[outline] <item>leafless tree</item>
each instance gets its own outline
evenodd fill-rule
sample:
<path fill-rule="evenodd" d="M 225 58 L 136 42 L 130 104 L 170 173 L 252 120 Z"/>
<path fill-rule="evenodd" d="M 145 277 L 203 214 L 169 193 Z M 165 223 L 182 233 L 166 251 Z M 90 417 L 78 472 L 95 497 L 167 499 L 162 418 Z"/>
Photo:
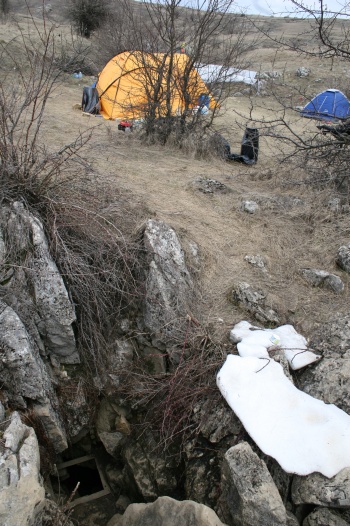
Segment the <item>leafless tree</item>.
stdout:
<path fill-rule="evenodd" d="M 92 32 L 99 28 L 109 15 L 109 0 L 70 0 L 68 7 L 68 14 L 71 21 L 78 34 L 83 37 L 90 38 Z"/>
<path fill-rule="evenodd" d="M 350 174 L 348 168 L 350 158 L 349 143 L 350 122 L 322 127 L 322 122 L 312 131 L 306 132 L 302 135 L 297 132 L 286 116 L 287 109 L 296 112 L 297 99 L 307 100 L 308 96 L 295 86 L 287 86 L 283 80 L 279 84 L 275 83 L 270 92 L 280 104 L 281 111 L 283 115 L 269 121 L 265 120 L 260 123 L 262 133 L 275 139 L 281 144 L 289 144 L 289 150 L 287 155 L 283 155 L 283 160 L 296 162 L 301 168 L 306 169 L 307 175 L 302 181 L 321 187 L 332 186 L 337 190 L 348 196 L 350 189 Z M 255 25 L 263 35 L 272 41 L 276 46 L 294 51 L 300 56 L 313 57 L 331 61 L 348 61 L 350 57 L 350 32 L 348 4 L 345 0 L 340 4 L 338 11 L 330 10 L 324 0 L 319 0 L 317 7 L 312 7 L 302 0 L 290 0 L 289 14 L 297 16 L 295 23 L 302 17 L 304 30 L 292 39 L 287 39 L 284 35 L 275 36 L 267 24 Z M 288 97 L 283 96 L 287 91 Z"/>
<path fill-rule="evenodd" d="M 108 22 L 107 31 L 110 36 L 109 41 L 116 54 L 127 49 L 131 51 L 138 50 L 140 59 L 145 63 L 139 74 L 147 96 L 147 102 L 144 109 L 144 130 L 148 138 L 166 143 L 171 135 L 179 144 L 186 139 L 186 133 L 193 134 L 193 130 L 205 130 L 210 127 L 224 96 L 228 94 L 227 72 L 230 67 L 234 67 L 238 70 L 248 68 L 246 53 L 257 45 L 252 39 L 248 45 L 245 38 L 251 27 L 245 17 L 236 16 L 231 13 L 234 4 L 234 0 L 199 0 L 189 3 L 184 0 L 142 1 L 135 4 L 122 0 L 114 15 L 119 21 L 113 30 Z M 220 64 L 210 84 L 215 90 L 215 99 L 217 103 L 209 117 L 202 119 L 200 114 L 193 112 L 193 107 L 197 105 L 198 93 L 194 74 L 204 64 Z M 175 89 L 182 97 L 181 111 L 174 115 L 172 104 Z M 180 75 L 175 73 L 178 68 L 179 53 L 187 57 L 185 65 Z M 108 49 L 112 50 L 109 44 Z"/>

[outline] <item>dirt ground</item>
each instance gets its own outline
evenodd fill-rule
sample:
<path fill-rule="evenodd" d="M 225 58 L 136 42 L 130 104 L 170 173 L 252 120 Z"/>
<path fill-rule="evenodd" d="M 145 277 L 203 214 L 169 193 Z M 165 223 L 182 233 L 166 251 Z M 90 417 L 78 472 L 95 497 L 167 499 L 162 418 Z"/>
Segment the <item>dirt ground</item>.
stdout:
<path fill-rule="evenodd" d="M 78 133 L 93 129 L 86 154 L 101 187 L 107 182 L 139 204 L 138 225 L 148 218 L 163 220 L 175 229 L 181 240 L 191 268 L 197 268 L 190 247 L 195 243 L 198 247 L 200 267 L 195 273 L 201 298 L 199 315 L 202 322 L 211 325 L 218 335 L 227 338 L 228 330 L 241 319 L 251 319 L 248 313 L 238 310 L 229 300 L 230 292 L 236 283 L 244 281 L 268 294 L 268 301 L 279 313 L 283 321 L 291 323 L 307 337 L 316 326 L 332 318 L 336 312 L 346 312 L 349 302 L 349 276 L 335 266 L 335 256 L 339 247 L 350 242 L 350 227 L 347 215 L 331 212 L 326 204 L 332 196 L 329 191 L 316 192 L 304 185 L 290 183 L 299 177 L 288 164 L 280 164 L 282 150 L 286 148 L 284 144 L 261 135 L 258 164 L 249 167 L 239 163 L 226 163 L 217 159 L 204 160 L 195 158 L 194 152 L 186 153 L 167 147 L 147 146 L 139 140 L 137 133 L 128 134 L 118 131 L 116 122 L 106 121 L 101 117 L 87 117 L 73 107 L 81 102 L 83 86 L 92 83 L 90 78 L 76 79 L 67 74 L 63 82 L 53 93 L 48 105 L 43 130 L 45 145 L 50 149 L 57 149 L 75 138 Z M 284 51 L 276 55 L 276 50 L 265 48 L 254 57 L 252 69 L 278 70 L 294 83 L 317 93 L 325 87 L 339 87 L 327 84 L 335 77 L 344 79 L 350 70 L 344 63 L 337 64 L 332 70 L 314 60 L 310 62 Z M 268 92 L 267 96 L 245 95 L 230 97 L 220 112 L 216 127 L 230 141 L 232 152 L 239 152 L 243 131 L 246 125 L 255 125 L 260 129 L 262 120 L 275 117 L 280 109 L 274 97 Z M 326 290 L 313 288 L 302 279 L 299 270 L 306 267 L 326 270 L 340 276 L 345 284 L 345 291 L 341 296 Z M 241 201 L 289 196 L 302 199 L 302 204 L 291 207 L 262 206 L 256 214 L 249 214 L 241 210 Z M 197 189 L 193 183 L 198 177 L 215 179 L 227 186 L 227 193 L 205 194 Z M 293 125 L 300 135 L 315 130 L 315 122 L 301 118 L 291 110 L 287 110 L 285 117 Z M 267 260 L 267 273 L 253 267 L 245 259 L 245 255 L 262 255 Z M 308 79 L 298 79 L 294 72 L 298 66 L 310 66 L 312 73 Z M 12 30 L 6 25 L 0 26 L 1 37 L 8 39 Z"/>

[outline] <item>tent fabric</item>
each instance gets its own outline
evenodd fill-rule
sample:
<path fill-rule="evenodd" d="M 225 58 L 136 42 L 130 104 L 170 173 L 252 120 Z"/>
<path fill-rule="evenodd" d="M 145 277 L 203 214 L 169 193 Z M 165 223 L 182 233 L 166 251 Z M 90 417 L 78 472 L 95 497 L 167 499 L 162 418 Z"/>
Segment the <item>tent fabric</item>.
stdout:
<path fill-rule="evenodd" d="M 171 56 L 159 53 L 151 54 L 138 51 L 119 53 L 109 61 L 98 77 L 97 88 L 99 94 L 101 106 L 101 114 L 108 119 L 125 118 L 129 119 L 142 118 L 152 108 L 156 113 L 156 117 L 166 116 L 169 107 L 173 116 L 181 114 L 187 108 L 192 108 L 196 106 L 200 95 L 208 93 L 208 89 L 197 71 L 192 68 L 188 76 L 188 85 L 186 89 L 186 102 L 183 94 L 184 78 L 186 69 L 189 65 L 189 57 L 183 53 L 177 53 Z M 166 100 L 166 95 L 170 93 L 170 100 Z M 211 106 L 216 103 L 211 98 Z"/>
<path fill-rule="evenodd" d="M 333 121 L 346 119 L 350 117 L 350 102 L 341 91 L 334 89 L 329 89 L 317 95 L 305 106 L 301 112 L 301 116 L 317 119 Z"/>
<path fill-rule="evenodd" d="M 82 108 L 83 112 L 91 114 L 99 114 L 100 109 L 100 105 L 98 93 L 95 87 L 84 87 L 83 89 Z"/>

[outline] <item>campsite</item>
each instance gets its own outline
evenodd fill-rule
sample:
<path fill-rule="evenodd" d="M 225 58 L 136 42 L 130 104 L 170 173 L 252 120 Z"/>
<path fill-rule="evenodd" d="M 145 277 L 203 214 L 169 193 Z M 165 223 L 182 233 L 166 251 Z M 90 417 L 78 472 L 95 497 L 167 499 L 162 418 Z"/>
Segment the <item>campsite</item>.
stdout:
<path fill-rule="evenodd" d="M 0 468 L 9 475 L 0 479 L 0 522 L 7 526 L 248 526 L 345 526 L 350 523 L 349 435 L 350 344 L 349 315 L 350 253 L 348 147 L 348 118 L 350 114 L 350 58 L 300 52 L 305 47 L 320 48 L 306 18 L 228 14 L 232 27 L 247 24 L 239 40 L 246 43 L 225 67 L 219 62 L 227 42 L 236 35 L 221 24 L 218 45 L 192 63 L 193 47 L 179 39 L 172 54 L 150 51 L 152 42 L 145 28 L 144 49 L 113 47 L 122 28 L 112 34 L 110 24 L 78 36 L 61 2 L 12 1 L 8 15 L 1 17 L 0 166 L 2 193 L 0 216 L 0 418 L 1 433 Z M 145 3 L 131 2 L 145 24 Z M 187 6 L 175 20 L 186 29 Z M 341 40 L 342 30 L 336 23 L 331 31 Z"/>

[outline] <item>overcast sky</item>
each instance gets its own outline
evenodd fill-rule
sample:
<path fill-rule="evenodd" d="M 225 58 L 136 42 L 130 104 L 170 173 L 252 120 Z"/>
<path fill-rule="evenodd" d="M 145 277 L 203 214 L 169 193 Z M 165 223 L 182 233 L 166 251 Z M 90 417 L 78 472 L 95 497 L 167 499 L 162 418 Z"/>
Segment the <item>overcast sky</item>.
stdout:
<path fill-rule="evenodd" d="M 289 13 L 293 13 L 294 11 L 292 2 L 289 0 L 236 0 L 236 5 L 248 14 L 258 14 L 270 16 L 274 15 L 277 16 L 285 16 Z M 350 14 L 350 3 L 345 0 L 327 0 L 326 4 L 328 9 L 337 12 L 347 7 L 346 11 Z M 319 5 L 318 1 L 305 0 L 305 4 L 312 8 L 317 9 Z"/>

